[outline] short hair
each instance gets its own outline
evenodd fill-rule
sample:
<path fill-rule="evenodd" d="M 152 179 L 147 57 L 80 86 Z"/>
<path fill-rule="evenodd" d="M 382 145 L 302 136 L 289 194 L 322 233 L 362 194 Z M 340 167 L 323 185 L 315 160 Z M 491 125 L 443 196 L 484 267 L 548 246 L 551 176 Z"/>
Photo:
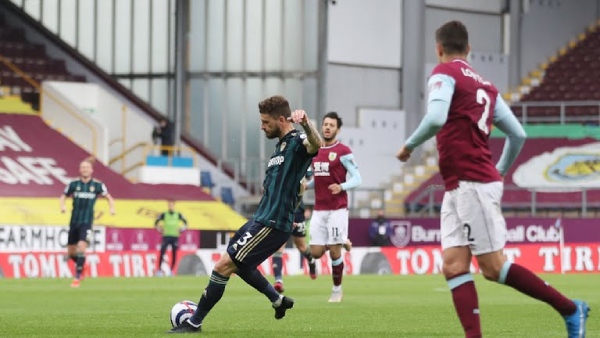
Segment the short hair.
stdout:
<path fill-rule="evenodd" d="M 435 33 L 436 42 L 440 44 L 445 54 L 463 54 L 467 53 L 469 43 L 468 38 L 468 32 L 466 27 L 461 21 L 451 21 L 444 24 L 437 29 Z"/>
<path fill-rule="evenodd" d="M 341 128 L 343 124 L 342 119 L 338 114 L 337 112 L 329 112 L 324 116 L 323 121 L 327 118 L 335 119 L 337 123 L 337 128 Z"/>
<path fill-rule="evenodd" d="M 92 167 L 93 166 L 96 160 L 94 157 L 90 156 L 91 157 L 88 157 L 81 161 L 83 162 L 81 163 L 85 162 L 89 163 Z"/>
<path fill-rule="evenodd" d="M 275 95 L 268 98 L 262 101 L 258 104 L 259 112 L 262 114 L 267 114 L 273 118 L 277 118 L 281 116 L 287 118 L 291 117 L 291 110 L 288 101 L 284 97 L 279 95 Z"/>

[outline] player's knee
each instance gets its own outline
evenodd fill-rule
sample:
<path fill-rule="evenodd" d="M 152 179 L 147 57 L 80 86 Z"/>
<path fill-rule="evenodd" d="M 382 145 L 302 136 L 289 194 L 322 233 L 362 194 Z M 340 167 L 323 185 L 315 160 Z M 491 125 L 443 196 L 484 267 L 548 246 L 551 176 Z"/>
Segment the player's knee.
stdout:
<path fill-rule="evenodd" d="M 218 273 L 223 276 L 228 277 L 232 274 L 237 270 L 237 268 L 235 264 L 231 258 L 228 253 L 224 253 L 216 264 L 215 263 L 214 271 Z"/>
<path fill-rule="evenodd" d="M 486 280 L 493 281 L 498 281 L 500 275 L 500 271 L 497 271 L 493 269 L 487 270 L 483 270 L 482 268 L 482 274 Z"/>
<path fill-rule="evenodd" d="M 461 262 L 455 262 L 447 263 L 449 262 L 444 262 L 442 268 L 442 272 L 446 279 L 450 279 L 456 276 L 457 276 L 468 273 L 469 272 L 469 268 L 468 264 L 466 265 Z"/>
<path fill-rule="evenodd" d="M 338 245 L 331 245 L 329 249 L 330 257 L 333 259 L 338 259 L 342 254 L 342 245 L 336 244 Z"/>
<path fill-rule="evenodd" d="M 294 239 L 294 243 L 296 247 L 299 251 L 304 252 L 306 249 L 307 248 L 305 243 L 303 239 L 304 238 L 297 238 L 299 239 Z"/>
<path fill-rule="evenodd" d="M 321 258 L 325 252 L 325 251 L 324 247 L 320 246 L 312 246 L 310 247 L 311 251 L 311 255 L 316 259 Z"/>

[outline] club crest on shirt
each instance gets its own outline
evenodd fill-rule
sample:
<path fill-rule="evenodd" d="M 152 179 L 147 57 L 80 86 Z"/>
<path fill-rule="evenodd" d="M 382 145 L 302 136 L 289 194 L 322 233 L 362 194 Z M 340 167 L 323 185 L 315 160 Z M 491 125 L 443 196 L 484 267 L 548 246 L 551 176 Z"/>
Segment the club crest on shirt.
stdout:
<path fill-rule="evenodd" d="M 285 143 L 287 142 L 283 142 L 280 147 L 280 151 L 283 151 L 285 148 L 287 144 Z"/>
<path fill-rule="evenodd" d="M 78 185 L 77 184 L 76 190 L 79 191 L 81 190 L 81 187 Z"/>
<path fill-rule="evenodd" d="M 334 152 L 330 152 L 328 156 L 329 161 L 334 161 L 337 157 L 337 153 Z"/>
<path fill-rule="evenodd" d="M 95 191 L 95 187 L 94 186 L 90 186 L 89 190 L 91 191 L 89 192 L 94 192 Z"/>
<path fill-rule="evenodd" d="M 442 81 L 437 81 L 429 85 L 429 91 L 430 93 L 441 88 L 442 84 Z"/>

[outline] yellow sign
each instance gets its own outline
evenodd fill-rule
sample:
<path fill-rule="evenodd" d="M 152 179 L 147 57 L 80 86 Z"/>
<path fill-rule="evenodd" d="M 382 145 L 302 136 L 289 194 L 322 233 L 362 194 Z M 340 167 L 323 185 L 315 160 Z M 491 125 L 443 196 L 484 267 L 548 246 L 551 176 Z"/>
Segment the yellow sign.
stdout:
<path fill-rule="evenodd" d="M 62 225 L 67 226 L 69 222 L 71 209 L 70 205 L 71 199 L 67 200 L 68 209 L 66 213 L 60 213 L 59 198 L 0 198 L 0 224 L 21 225 Z M 112 227 L 131 228 L 152 228 L 156 217 L 167 210 L 167 201 L 157 200 L 115 200 L 116 215 L 110 215 L 107 200 L 99 198 L 96 203 L 94 224 Z M 189 228 L 199 230 L 238 230 L 247 220 L 224 203 L 213 201 L 178 201 L 174 208 L 188 220 Z"/>

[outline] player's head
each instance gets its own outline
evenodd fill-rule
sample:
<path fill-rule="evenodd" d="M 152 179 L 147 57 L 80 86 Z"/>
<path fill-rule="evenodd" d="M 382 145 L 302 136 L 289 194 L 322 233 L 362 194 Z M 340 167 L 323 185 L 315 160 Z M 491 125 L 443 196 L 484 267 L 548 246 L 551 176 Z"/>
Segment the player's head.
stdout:
<path fill-rule="evenodd" d="M 470 47 L 468 39 L 468 32 L 466 27 L 461 21 L 451 21 L 444 24 L 437 29 L 435 33 L 436 45 L 436 50 L 439 62 L 444 62 L 442 59 L 446 57 L 466 57 L 470 51 Z"/>
<path fill-rule="evenodd" d="M 173 212 L 175 207 L 175 201 L 173 200 L 168 200 L 168 210 L 171 212 Z"/>
<path fill-rule="evenodd" d="M 291 122 L 287 119 L 291 117 L 291 110 L 288 101 L 282 96 L 277 95 L 267 98 L 259 103 L 259 108 L 261 123 L 261 128 L 265 133 L 266 137 L 270 139 L 279 138 L 283 137 L 291 125 Z"/>
<path fill-rule="evenodd" d="M 339 131 L 342 126 L 342 120 L 336 112 L 329 112 L 324 116 L 322 126 L 322 133 L 323 139 L 327 142 L 331 142 L 335 140 L 337 135 Z"/>
<path fill-rule="evenodd" d="M 93 163 L 95 162 L 94 158 L 90 157 L 85 159 L 81 162 L 80 163 L 79 170 L 81 178 L 86 179 L 87 179 L 91 177 L 93 173 Z"/>
<path fill-rule="evenodd" d="M 159 121 L 159 125 L 164 128 L 165 127 L 167 126 L 168 122 L 168 120 L 164 118 L 161 118 Z"/>

